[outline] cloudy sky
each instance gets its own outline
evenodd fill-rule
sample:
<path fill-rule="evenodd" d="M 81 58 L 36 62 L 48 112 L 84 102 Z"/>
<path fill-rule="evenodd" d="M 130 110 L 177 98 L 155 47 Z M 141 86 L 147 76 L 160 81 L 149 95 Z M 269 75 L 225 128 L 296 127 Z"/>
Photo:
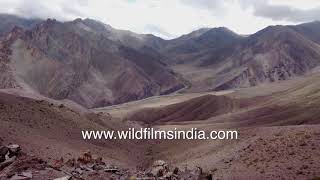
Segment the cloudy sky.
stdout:
<path fill-rule="evenodd" d="M 206 27 L 217 27 L 224 26 L 240 34 L 248 34 L 253 33 L 269 25 L 282 24 L 294 24 L 316 20 L 320 20 L 320 0 L 0 0 L 0 12 L 14 14 L 29 18 L 55 18 L 62 21 L 74 19 L 78 17 L 83 18 L 91 18 L 99 20 L 116 28 L 129 30 L 140 33 L 151 33 L 166 38 L 171 38 L 188 33 L 199 28 Z"/>

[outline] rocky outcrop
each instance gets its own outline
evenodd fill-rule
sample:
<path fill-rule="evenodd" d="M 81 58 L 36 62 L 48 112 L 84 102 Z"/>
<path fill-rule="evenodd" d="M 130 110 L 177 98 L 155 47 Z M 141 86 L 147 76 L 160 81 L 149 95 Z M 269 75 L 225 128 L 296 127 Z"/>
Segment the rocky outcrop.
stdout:
<path fill-rule="evenodd" d="M 12 56 L 12 51 L 10 47 L 13 41 L 21 36 L 23 30 L 20 28 L 16 27 L 15 26 L 11 32 L 7 34 L 6 38 L 1 41 L 0 44 L 0 89 L 13 88 L 20 88 L 20 86 L 16 79 L 15 79 L 13 70 L 11 66 L 9 65 L 10 59 L 9 61 L 11 54 Z"/>
<path fill-rule="evenodd" d="M 26 154 L 22 153 L 19 145 L 10 145 L 6 146 L 0 146 L 0 179 L 9 179 L 16 180 L 14 179 L 29 180 L 34 178 L 37 179 L 46 179 L 63 180 L 82 179 L 91 180 L 98 179 L 163 179 L 182 179 L 186 178 L 193 179 L 206 179 L 211 180 L 213 175 L 202 172 L 201 167 L 193 170 L 184 169 L 183 171 L 176 167 L 172 169 L 164 160 L 158 160 L 153 163 L 152 167 L 145 171 L 139 170 L 133 170 L 121 168 L 103 161 L 102 157 L 94 156 L 89 152 L 85 152 L 77 159 L 69 159 L 65 161 L 63 158 L 49 162 L 46 162 L 38 158 L 33 157 Z"/>

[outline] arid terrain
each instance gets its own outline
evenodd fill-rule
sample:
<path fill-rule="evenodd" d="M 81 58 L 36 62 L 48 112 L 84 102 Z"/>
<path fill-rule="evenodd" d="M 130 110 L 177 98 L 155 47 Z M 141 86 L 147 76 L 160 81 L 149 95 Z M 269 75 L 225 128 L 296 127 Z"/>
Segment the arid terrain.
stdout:
<path fill-rule="evenodd" d="M 59 180 L 76 179 L 320 179 L 320 173 L 320 65 L 319 22 L 315 22 L 293 26 L 271 26 L 249 36 L 241 36 L 225 28 L 201 29 L 172 40 L 165 40 L 152 35 L 141 34 L 115 29 L 110 26 L 91 19 L 78 19 L 66 22 L 60 22 L 53 19 L 43 20 L 28 20 L 8 15 L 0 15 L 4 20 L 0 25 L 0 179 L 55 179 Z M 125 130 L 132 128 L 151 127 L 161 130 L 198 128 L 207 132 L 214 130 L 237 130 L 239 134 L 238 140 L 83 140 L 81 130 Z"/>

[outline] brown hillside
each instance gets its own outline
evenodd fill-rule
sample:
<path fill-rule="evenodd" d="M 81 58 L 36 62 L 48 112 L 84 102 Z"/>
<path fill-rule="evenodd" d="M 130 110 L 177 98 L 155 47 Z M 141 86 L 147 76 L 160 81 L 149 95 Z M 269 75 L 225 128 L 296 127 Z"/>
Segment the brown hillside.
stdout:
<path fill-rule="evenodd" d="M 199 120 L 205 120 L 211 117 L 216 116 L 222 114 L 229 113 L 233 111 L 239 107 L 239 102 L 228 97 L 224 96 L 206 95 L 199 97 L 179 103 L 166 106 L 162 108 L 149 108 L 143 109 L 133 113 L 127 117 L 128 120 L 133 121 L 141 121 L 148 124 L 170 122 L 192 121 Z"/>

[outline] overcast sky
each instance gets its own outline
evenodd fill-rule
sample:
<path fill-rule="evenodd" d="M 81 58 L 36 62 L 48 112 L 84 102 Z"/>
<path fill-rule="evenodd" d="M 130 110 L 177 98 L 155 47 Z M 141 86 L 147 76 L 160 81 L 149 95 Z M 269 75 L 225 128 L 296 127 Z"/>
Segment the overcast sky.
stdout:
<path fill-rule="evenodd" d="M 0 13 L 8 13 L 30 18 L 55 18 L 62 21 L 74 19 L 78 17 L 83 18 L 90 18 L 99 20 L 116 28 L 129 30 L 140 33 L 151 33 L 166 38 L 172 38 L 180 35 L 185 34 L 202 27 L 217 27 L 224 26 L 240 34 L 251 34 L 269 25 L 282 24 L 294 24 L 316 20 L 320 20 L 320 0 L 0 0 Z"/>

